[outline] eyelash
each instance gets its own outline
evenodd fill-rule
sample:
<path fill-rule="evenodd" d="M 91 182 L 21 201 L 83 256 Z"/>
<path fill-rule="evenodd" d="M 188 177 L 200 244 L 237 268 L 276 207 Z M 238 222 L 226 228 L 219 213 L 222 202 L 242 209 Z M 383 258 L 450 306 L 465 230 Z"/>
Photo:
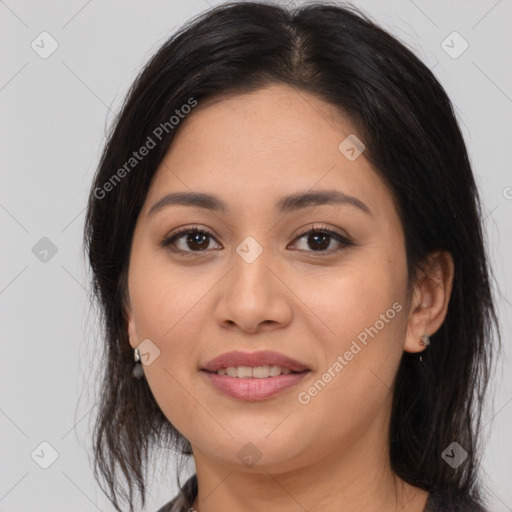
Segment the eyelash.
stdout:
<path fill-rule="evenodd" d="M 215 236 L 209 230 L 195 226 L 189 226 L 180 229 L 164 238 L 161 242 L 162 248 L 169 248 L 172 252 L 180 254 L 187 257 L 203 257 L 212 250 L 191 251 L 191 250 L 184 251 L 180 249 L 170 248 L 175 241 L 187 234 L 202 234 L 207 235 L 215 240 Z M 331 230 L 324 226 L 316 226 L 297 235 L 294 241 L 302 238 L 306 235 L 315 234 L 320 234 L 329 235 L 344 247 L 336 249 L 316 251 L 311 250 L 306 252 L 315 254 L 321 256 L 329 256 L 342 250 L 346 247 L 352 246 L 355 244 L 339 233 Z"/>

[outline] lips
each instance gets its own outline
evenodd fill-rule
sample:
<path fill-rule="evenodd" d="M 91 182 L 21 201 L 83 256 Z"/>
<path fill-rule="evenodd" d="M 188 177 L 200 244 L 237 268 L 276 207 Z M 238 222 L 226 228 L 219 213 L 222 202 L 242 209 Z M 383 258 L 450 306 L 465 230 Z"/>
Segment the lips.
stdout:
<path fill-rule="evenodd" d="M 219 375 L 218 373 L 203 371 L 201 373 L 214 388 L 223 395 L 239 400 L 246 401 L 259 401 L 269 399 L 278 395 L 286 390 L 289 390 L 298 385 L 301 381 L 307 377 L 310 372 L 306 370 L 302 372 L 266 378 L 242 378 Z"/>
<path fill-rule="evenodd" d="M 221 369 L 225 369 L 231 367 L 251 367 L 276 366 L 290 370 L 292 372 L 298 373 L 309 369 L 307 366 L 285 355 L 272 351 L 246 352 L 234 351 L 219 355 L 202 366 L 203 370 L 214 373 Z"/>
<path fill-rule="evenodd" d="M 312 371 L 305 365 L 287 356 L 272 351 L 248 352 L 235 351 L 219 355 L 204 365 L 201 372 L 219 393 L 238 400 L 251 401 L 268 399 L 296 386 Z"/>

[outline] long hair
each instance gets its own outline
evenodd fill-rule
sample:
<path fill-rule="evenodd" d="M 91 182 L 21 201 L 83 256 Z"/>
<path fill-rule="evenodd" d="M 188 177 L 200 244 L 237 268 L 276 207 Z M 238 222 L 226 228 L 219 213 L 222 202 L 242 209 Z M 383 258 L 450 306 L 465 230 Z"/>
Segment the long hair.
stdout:
<path fill-rule="evenodd" d="M 408 48 L 354 7 L 318 2 L 293 8 L 258 2 L 243 2 L 220 5 L 199 15 L 182 27 L 155 53 L 134 82 L 108 136 L 89 196 L 84 239 L 93 275 L 93 289 L 102 313 L 105 354 L 99 409 L 94 431 L 95 477 L 118 511 L 123 499 L 133 512 L 136 493 L 144 506 L 147 492 L 146 470 L 156 447 L 172 447 L 182 454 L 191 454 L 189 442 L 173 427 L 158 407 L 145 379 L 132 378 L 133 356 L 128 340 L 124 301 L 130 248 L 134 227 L 151 181 L 177 130 L 169 121 L 179 108 L 217 94 L 253 92 L 267 85 L 281 83 L 313 94 L 338 108 L 340 114 L 348 118 L 366 147 L 364 155 L 391 191 L 405 234 L 409 290 L 430 251 L 441 249 L 451 252 L 455 267 L 453 287 L 446 317 L 419 365 L 417 355 L 404 353 L 394 384 L 389 451 L 392 468 L 401 479 L 426 490 L 451 489 L 480 500 L 478 472 L 482 404 L 493 361 L 493 327 L 499 330 L 490 281 L 491 275 L 484 243 L 482 209 L 467 151 L 450 99 L 434 75 Z M 468 454 L 466 461 L 455 470 L 440 455 L 455 440 Z M 156 144 L 137 164 L 129 159 L 150 137 Z"/>

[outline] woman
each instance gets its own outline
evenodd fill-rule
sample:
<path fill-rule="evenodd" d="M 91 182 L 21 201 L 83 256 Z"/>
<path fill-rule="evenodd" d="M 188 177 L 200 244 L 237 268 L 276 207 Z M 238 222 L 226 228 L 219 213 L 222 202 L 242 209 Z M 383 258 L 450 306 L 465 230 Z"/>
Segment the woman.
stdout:
<path fill-rule="evenodd" d="M 448 98 L 433 74 L 403 45 L 356 9 L 317 3 L 291 10 L 261 3 L 243 2 L 222 5 L 199 16 L 166 42 L 136 79 L 111 133 L 90 193 L 85 236 L 96 292 L 104 317 L 106 360 L 94 446 L 96 477 L 118 511 L 123 500 L 135 511 L 136 492 L 145 505 L 151 450 L 172 447 L 194 459 L 196 473 L 160 511 L 270 510 L 381 511 L 486 510 L 478 477 L 480 412 L 492 361 L 491 330 L 497 324 L 483 239 L 479 198 L 465 145 Z"/>

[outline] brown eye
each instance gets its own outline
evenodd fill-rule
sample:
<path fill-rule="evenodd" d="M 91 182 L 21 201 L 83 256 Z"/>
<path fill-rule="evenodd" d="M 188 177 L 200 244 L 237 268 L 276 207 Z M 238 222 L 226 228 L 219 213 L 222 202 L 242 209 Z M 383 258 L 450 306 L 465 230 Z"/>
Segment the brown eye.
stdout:
<path fill-rule="evenodd" d="M 303 247 L 298 249 L 310 252 L 315 252 L 329 254 L 336 252 L 347 246 L 353 245 L 352 242 L 342 235 L 331 230 L 316 228 L 305 232 L 295 239 L 300 240 L 304 239 Z"/>
<path fill-rule="evenodd" d="M 212 234 L 204 229 L 192 228 L 188 227 L 180 230 L 176 233 L 172 234 L 164 239 L 161 244 L 162 246 L 168 248 L 174 252 L 190 255 L 194 253 L 204 252 L 211 249 L 210 244 L 214 239 Z"/>
<path fill-rule="evenodd" d="M 188 248 L 192 250 L 204 250 L 208 248 L 209 242 L 209 234 L 205 233 L 197 232 L 191 232 L 186 235 L 185 242 Z"/>
<path fill-rule="evenodd" d="M 307 238 L 307 242 L 310 247 L 314 250 L 319 250 L 319 251 L 328 249 L 331 241 L 332 236 L 329 234 L 321 232 L 316 232 L 314 233 L 310 233 Z"/>

